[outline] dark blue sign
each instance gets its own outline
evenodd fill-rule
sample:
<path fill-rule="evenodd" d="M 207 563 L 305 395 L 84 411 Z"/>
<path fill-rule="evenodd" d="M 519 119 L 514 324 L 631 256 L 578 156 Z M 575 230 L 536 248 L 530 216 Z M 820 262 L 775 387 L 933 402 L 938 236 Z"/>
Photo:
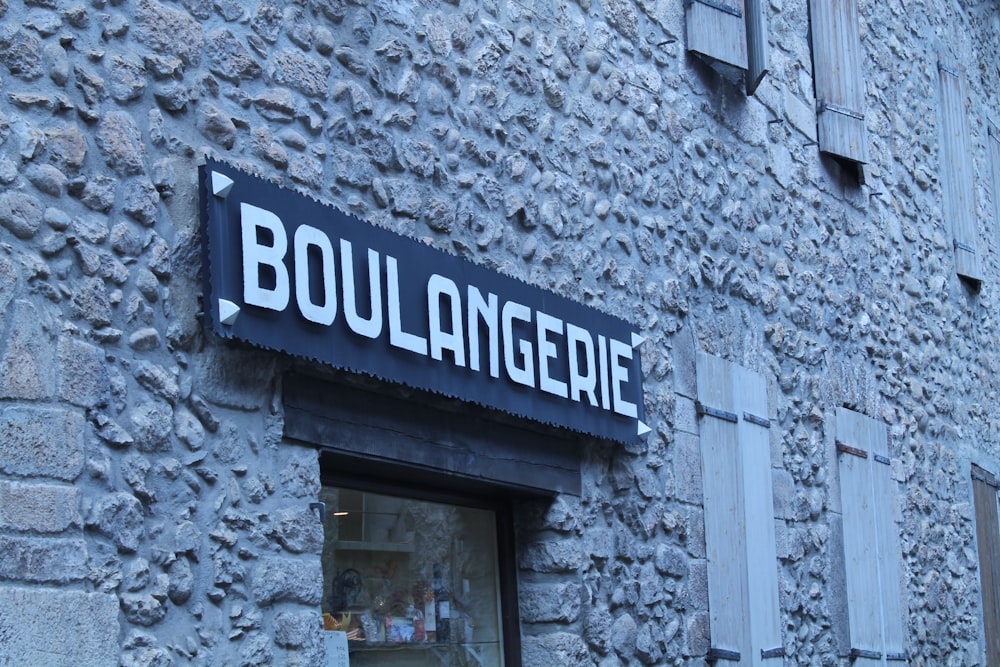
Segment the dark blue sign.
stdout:
<path fill-rule="evenodd" d="M 649 432 L 644 423 L 639 337 L 627 322 L 368 223 L 332 207 L 211 160 L 200 171 L 203 226 L 206 234 L 205 315 L 215 333 L 357 372 L 466 400 L 545 423 L 628 443 Z"/>

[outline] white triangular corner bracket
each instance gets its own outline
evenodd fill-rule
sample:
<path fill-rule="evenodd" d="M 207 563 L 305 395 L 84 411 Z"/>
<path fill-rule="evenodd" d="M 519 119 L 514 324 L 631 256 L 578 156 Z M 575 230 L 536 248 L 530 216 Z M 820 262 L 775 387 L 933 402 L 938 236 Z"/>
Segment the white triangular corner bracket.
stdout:
<path fill-rule="evenodd" d="M 631 337 L 631 345 L 633 349 L 637 348 L 645 342 L 646 338 L 638 334 L 639 333 L 632 332 Z"/>
<path fill-rule="evenodd" d="M 215 171 L 213 171 L 211 175 L 212 192 L 215 196 L 223 199 L 227 197 L 234 184 L 233 180 L 225 175 Z"/>
<path fill-rule="evenodd" d="M 220 298 L 218 301 L 220 323 L 224 325 L 230 325 L 234 324 L 240 312 L 240 306 L 235 303 L 225 299 Z"/>
<path fill-rule="evenodd" d="M 651 432 L 651 428 L 642 421 L 637 419 L 637 435 L 644 438 Z"/>

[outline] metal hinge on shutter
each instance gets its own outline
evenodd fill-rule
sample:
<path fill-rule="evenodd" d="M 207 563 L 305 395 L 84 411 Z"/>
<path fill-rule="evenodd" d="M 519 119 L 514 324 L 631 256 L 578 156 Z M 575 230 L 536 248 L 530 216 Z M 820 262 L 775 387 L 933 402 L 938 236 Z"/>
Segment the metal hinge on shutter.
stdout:
<path fill-rule="evenodd" d="M 734 413 L 710 407 L 705 405 L 699 401 L 695 401 L 695 406 L 697 414 L 701 416 L 706 415 L 734 423 L 738 423 L 738 415 Z"/>
<path fill-rule="evenodd" d="M 715 648 L 710 648 L 706 656 L 707 661 L 712 662 L 720 660 L 739 662 L 741 659 L 741 654 L 737 651 Z"/>
<path fill-rule="evenodd" d="M 689 6 L 696 2 L 706 6 L 741 19 L 743 16 L 743 11 L 738 7 L 731 6 L 716 0 L 685 0 L 685 6 Z"/>
<path fill-rule="evenodd" d="M 901 653 L 886 653 L 886 661 L 908 661 L 908 657 L 906 651 Z"/>
<path fill-rule="evenodd" d="M 961 76 L 960 72 L 953 68 L 947 65 L 940 61 L 938 61 L 937 66 L 940 71 L 943 71 L 957 78 Z"/>
<path fill-rule="evenodd" d="M 860 112 L 841 105 L 835 104 L 821 99 L 818 104 L 818 113 L 828 111 L 853 118 L 860 121 L 864 121 L 865 117 L 863 113 Z"/>
<path fill-rule="evenodd" d="M 963 250 L 970 253 L 976 253 L 976 249 L 972 246 L 966 243 L 960 241 L 956 239 L 953 242 L 954 248 L 957 249 Z"/>
<path fill-rule="evenodd" d="M 868 458 L 868 453 L 864 450 L 850 446 L 840 441 L 836 441 L 836 450 L 840 453 L 844 453 L 863 458 Z"/>
<path fill-rule="evenodd" d="M 769 419 L 757 416 L 748 412 L 744 412 L 743 416 L 744 420 L 759 426 L 766 428 L 770 428 L 770 423 Z"/>
<path fill-rule="evenodd" d="M 762 649 L 761 652 L 761 658 L 766 659 L 785 656 L 785 652 L 783 647 L 775 647 L 777 648 L 767 649 L 768 650 Z"/>
<path fill-rule="evenodd" d="M 882 656 L 882 652 L 864 649 L 852 648 L 850 651 L 850 659 L 865 658 L 880 660 Z"/>
<path fill-rule="evenodd" d="M 887 465 L 891 464 L 890 458 L 882 455 L 875 454 L 873 457 L 876 462 Z"/>

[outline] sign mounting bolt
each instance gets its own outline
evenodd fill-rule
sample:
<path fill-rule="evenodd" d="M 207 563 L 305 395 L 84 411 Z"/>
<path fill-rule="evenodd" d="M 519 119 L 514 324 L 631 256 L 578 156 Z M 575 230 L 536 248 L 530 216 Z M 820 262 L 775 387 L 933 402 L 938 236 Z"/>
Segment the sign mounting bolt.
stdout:
<path fill-rule="evenodd" d="M 219 319 L 221 324 L 226 325 L 230 325 L 234 324 L 240 312 L 240 306 L 228 300 L 220 298 L 218 301 L 219 311 Z"/>
<path fill-rule="evenodd" d="M 234 184 L 233 180 L 227 176 L 218 172 L 213 171 L 211 175 L 211 183 L 213 195 L 219 198 L 225 199 L 230 192 Z"/>

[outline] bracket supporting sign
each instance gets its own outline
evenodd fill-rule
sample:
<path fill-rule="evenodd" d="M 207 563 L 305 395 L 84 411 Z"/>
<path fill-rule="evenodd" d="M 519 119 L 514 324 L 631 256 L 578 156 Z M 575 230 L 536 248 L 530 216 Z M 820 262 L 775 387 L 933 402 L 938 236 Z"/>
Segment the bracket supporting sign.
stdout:
<path fill-rule="evenodd" d="M 652 431 L 645 423 L 640 352 L 644 340 L 630 323 L 361 220 L 353 216 L 216 161 L 209 161 L 200 171 L 206 320 L 216 334 L 302 357 L 327 366 L 362 373 L 468 401 L 536 421 L 624 443 L 631 443 Z"/>

